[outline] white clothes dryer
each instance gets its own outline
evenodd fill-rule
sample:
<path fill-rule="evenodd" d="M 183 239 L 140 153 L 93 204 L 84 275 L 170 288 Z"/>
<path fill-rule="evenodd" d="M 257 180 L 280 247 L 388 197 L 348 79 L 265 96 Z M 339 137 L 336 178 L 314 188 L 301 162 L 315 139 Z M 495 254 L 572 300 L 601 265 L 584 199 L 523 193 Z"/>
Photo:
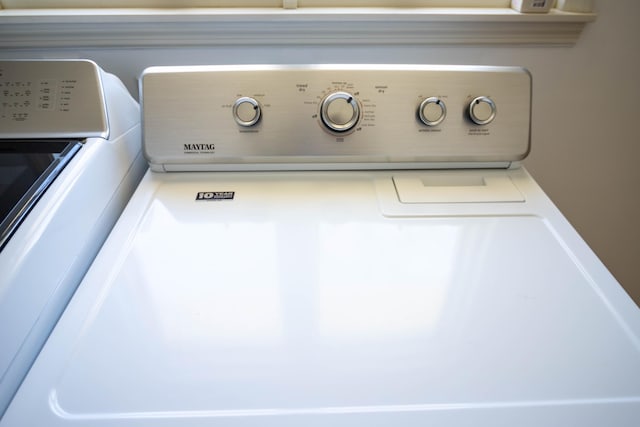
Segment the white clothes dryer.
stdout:
<path fill-rule="evenodd" d="M 304 426 L 635 426 L 640 418 L 640 310 L 519 163 L 530 148 L 531 76 L 522 68 L 389 65 L 231 66 L 152 68 L 142 78 L 144 151 L 151 166 L 1 421 L 1 427 L 25 426 Z"/>

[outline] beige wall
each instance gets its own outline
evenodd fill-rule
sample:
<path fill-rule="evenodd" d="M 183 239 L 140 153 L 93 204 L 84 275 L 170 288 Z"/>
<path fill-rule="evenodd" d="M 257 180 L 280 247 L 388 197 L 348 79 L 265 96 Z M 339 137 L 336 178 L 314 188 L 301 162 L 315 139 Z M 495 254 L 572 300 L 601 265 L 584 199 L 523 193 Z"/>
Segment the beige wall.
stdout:
<path fill-rule="evenodd" d="M 640 67 L 640 1 L 598 1 L 598 19 L 586 29 L 577 45 L 571 49 L 542 53 L 543 57 L 536 60 L 535 89 L 533 151 L 525 164 L 541 185 L 634 299 L 640 306 L 640 80 L 638 71 Z"/>
<path fill-rule="evenodd" d="M 347 42 L 343 46 L 225 47 L 130 49 L 77 49 L 70 45 L 68 49 L 54 50 L 0 51 L 0 57 L 81 57 L 93 59 L 106 69 L 119 75 L 132 90 L 136 93 L 136 78 L 146 66 L 169 64 L 262 63 L 315 63 L 365 62 L 517 65 L 528 67 L 534 78 L 532 151 L 525 164 L 546 191 L 640 306 L 640 166 L 640 27 L 640 3 L 636 0 L 599 1 L 595 2 L 599 15 L 596 22 L 589 24 L 576 45 L 571 47 L 513 46 L 350 46 Z"/>

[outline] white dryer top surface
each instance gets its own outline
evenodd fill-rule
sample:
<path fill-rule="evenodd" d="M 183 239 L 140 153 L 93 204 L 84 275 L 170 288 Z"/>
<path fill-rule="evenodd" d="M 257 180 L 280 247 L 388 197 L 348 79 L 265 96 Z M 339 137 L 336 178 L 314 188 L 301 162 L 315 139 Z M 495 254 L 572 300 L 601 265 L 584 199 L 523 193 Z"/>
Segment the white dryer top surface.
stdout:
<path fill-rule="evenodd" d="M 640 312 L 524 170 L 484 172 L 509 176 L 525 201 L 466 203 L 401 203 L 393 185 L 412 172 L 300 172 L 148 174 L 78 291 L 1 423 L 2 427 L 13 425 L 70 425 L 76 422 L 106 426 L 263 426 L 442 425 L 601 425 L 632 426 L 640 417 Z"/>

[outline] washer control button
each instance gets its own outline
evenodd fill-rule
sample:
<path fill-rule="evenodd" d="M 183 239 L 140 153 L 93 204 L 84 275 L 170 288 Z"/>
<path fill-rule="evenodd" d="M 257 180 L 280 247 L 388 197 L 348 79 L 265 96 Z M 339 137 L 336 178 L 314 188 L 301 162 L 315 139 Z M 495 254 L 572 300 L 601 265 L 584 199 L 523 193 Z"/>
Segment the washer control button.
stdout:
<path fill-rule="evenodd" d="M 360 108 L 356 99 L 349 93 L 340 91 L 332 93 L 325 97 L 321 104 L 321 118 L 324 125 L 331 130 L 337 132 L 347 132 L 355 127 L 360 117 Z"/>
<path fill-rule="evenodd" d="M 249 97 L 241 97 L 234 102 L 233 109 L 233 116 L 238 125 L 245 127 L 251 127 L 258 123 L 261 117 L 261 107 L 256 99 Z"/>
<path fill-rule="evenodd" d="M 470 119 L 477 125 L 485 125 L 491 123 L 494 119 L 496 115 L 496 106 L 494 102 L 489 98 L 485 96 L 480 96 L 473 99 L 469 105 L 469 110 L 468 110 Z"/>
<path fill-rule="evenodd" d="M 428 126 L 436 126 L 444 120 L 446 116 L 446 107 L 443 101 L 436 97 L 430 97 L 424 100 L 423 100 L 418 109 L 418 116 L 422 123 Z"/>

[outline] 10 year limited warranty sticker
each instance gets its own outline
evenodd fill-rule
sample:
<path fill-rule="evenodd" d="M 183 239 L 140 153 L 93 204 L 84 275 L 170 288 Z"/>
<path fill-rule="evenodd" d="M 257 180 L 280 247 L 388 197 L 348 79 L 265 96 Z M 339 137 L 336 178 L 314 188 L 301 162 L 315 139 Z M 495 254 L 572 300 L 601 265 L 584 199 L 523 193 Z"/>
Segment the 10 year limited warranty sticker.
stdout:
<path fill-rule="evenodd" d="M 214 201 L 229 200 L 233 200 L 236 192 L 230 191 L 218 191 L 216 192 L 198 192 L 196 196 L 196 201 Z"/>

